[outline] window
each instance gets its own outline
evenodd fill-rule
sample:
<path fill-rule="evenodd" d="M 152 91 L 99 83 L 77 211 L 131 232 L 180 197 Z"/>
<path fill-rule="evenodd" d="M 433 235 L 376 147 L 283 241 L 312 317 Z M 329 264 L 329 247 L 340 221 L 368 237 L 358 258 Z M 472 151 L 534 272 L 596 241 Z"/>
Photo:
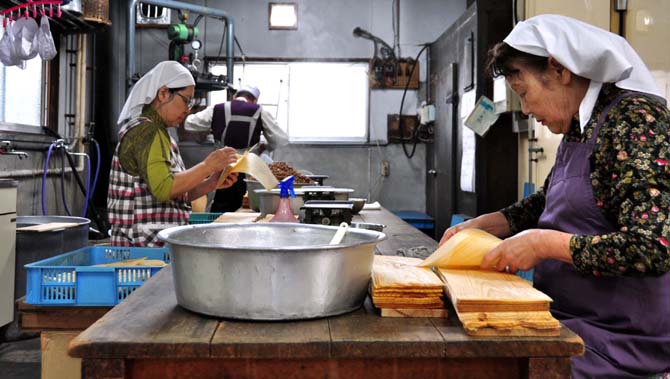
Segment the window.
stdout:
<path fill-rule="evenodd" d="M 26 131 L 25 126 L 31 126 L 40 127 L 42 124 L 42 115 L 41 111 L 42 101 L 43 65 L 41 59 L 36 58 L 26 62 L 27 64 L 25 69 L 21 69 L 15 66 L 7 67 L 0 64 L 0 129 L 22 131 Z M 5 30 L 0 27 L 0 39 Z"/>
<path fill-rule="evenodd" d="M 33 59 L 27 62 L 27 68 L 23 70 L 15 66 L 7 67 L 0 65 L 0 124 L 10 124 L 36 126 L 37 127 L 41 126 L 42 75 L 42 61 L 39 59 Z"/>
<path fill-rule="evenodd" d="M 259 103 L 274 115 L 282 129 L 286 131 L 291 142 L 316 143 L 366 143 L 368 138 L 368 110 L 369 106 L 368 65 L 363 63 L 290 62 L 292 63 L 258 63 L 236 64 L 233 83 L 237 86 L 244 83 L 258 86 L 261 91 Z M 215 104 L 225 101 L 225 91 L 210 92 L 209 104 Z M 225 74 L 227 68 L 223 65 L 215 65 L 210 68 L 212 74 Z"/>
<path fill-rule="evenodd" d="M 298 30 L 297 9 L 297 4 L 293 3 L 269 3 L 269 29 L 271 30 L 275 29 L 294 30 Z"/>

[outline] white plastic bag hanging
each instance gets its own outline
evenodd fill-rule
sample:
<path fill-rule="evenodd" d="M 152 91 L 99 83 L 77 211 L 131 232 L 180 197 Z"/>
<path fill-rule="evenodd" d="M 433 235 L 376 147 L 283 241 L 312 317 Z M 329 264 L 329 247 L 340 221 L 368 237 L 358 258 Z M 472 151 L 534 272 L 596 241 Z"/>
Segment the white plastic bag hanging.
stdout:
<path fill-rule="evenodd" d="M 12 29 L 14 38 L 15 53 L 18 59 L 29 60 L 37 56 L 38 52 L 37 45 L 34 44 L 35 36 L 38 32 L 39 28 L 35 20 L 31 18 L 21 18 L 15 22 Z"/>
<path fill-rule="evenodd" d="M 19 59 L 15 51 L 15 47 L 13 30 L 14 24 L 12 23 L 8 23 L 3 35 L 2 39 L 0 39 L 0 62 L 6 66 L 17 66 L 21 68 L 21 69 L 25 69 L 26 65 L 25 61 Z"/>
<path fill-rule="evenodd" d="M 57 51 L 55 45 L 50 29 L 48 17 L 42 15 L 39 30 L 36 35 L 33 43 L 37 48 L 39 55 L 42 60 L 51 60 L 57 55 Z"/>

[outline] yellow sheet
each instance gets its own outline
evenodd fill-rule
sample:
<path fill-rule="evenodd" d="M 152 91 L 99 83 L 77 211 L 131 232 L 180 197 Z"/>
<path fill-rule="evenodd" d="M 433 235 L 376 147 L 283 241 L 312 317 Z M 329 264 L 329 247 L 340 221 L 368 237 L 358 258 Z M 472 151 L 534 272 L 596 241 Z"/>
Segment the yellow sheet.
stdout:
<path fill-rule="evenodd" d="M 247 151 L 238 158 L 237 162 L 232 165 L 221 173 L 217 184 L 217 188 L 221 186 L 226 178 L 232 173 L 237 172 L 245 173 L 251 175 L 263 185 L 265 189 L 270 190 L 276 187 L 279 183 L 276 178 L 272 173 L 267 164 L 257 155 Z"/>
<path fill-rule="evenodd" d="M 495 247 L 503 241 L 499 238 L 479 229 L 464 229 L 453 236 L 444 244 L 423 261 L 419 266 L 424 267 L 428 267 L 435 266 L 441 268 L 464 269 L 479 269 L 484 256 Z"/>

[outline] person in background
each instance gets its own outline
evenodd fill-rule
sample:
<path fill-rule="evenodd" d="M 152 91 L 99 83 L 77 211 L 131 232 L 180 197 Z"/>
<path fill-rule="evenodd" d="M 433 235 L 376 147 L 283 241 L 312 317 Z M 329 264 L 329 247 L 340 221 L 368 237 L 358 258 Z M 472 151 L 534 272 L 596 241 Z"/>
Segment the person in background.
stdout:
<path fill-rule="evenodd" d="M 534 268 L 534 285 L 553 299 L 551 310 L 553 315 L 582 338 L 586 348 L 584 356 L 572 358 L 572 374 L 574 378 L 652 377 L 670 371 L 670 173 L 670 113 L 649 71 L 637 54 L 623 38 L 580 21 L 557 15 L 540 15 L 519 23 L 505 39 L 489 51 L 489 70 L 493 76 L 502 75 L 519 96 L 523 113 L 531 115 L 553 133 L 563 135 L 551 173 L 540 191 L 503 210 L 483 215 L 447 229 L 442 238 L 441 245 L 463 228 L 479 228 L 506 239 L 483 258 L 482 267 L 513 272 Z"/>
<path fill-rule="evenodd" d="M 261 92 L 257 87 L 249 85 L 243 85 L 236 92 L 232 101 L 210 106 L 200 112 L 187 116 L 185 123 L 185 130 L 192 132 L 211 132 L 216 142 L 241 150 L 254 146 L 261 142 L 261 138 L 265 138 L 267 145 L 261 144 L 259 153 L 266 149 L 272 152 L 276 147 L 288 144 L 288 137 L 278 125 L 276 120 L 270 113 L 257 103 Z M 233 212 L 241 207 L 246 190 L 246 184 L 244 180 L 244 174 L 240 174 L 237 182 L 229 188 L 217 190 L 210 211 L 215 212 Z"/>
<path fill-rule="evenodd" d="M 108 210 L 111 227 L 111 242 L 113 246 L 158 247 L 163 245 L 156 234 L 163 229 L 174 226 L 187 224 L 190 213 L 190 201 L 215 189 L 219 173 L 227 166 L 236 161 L 236 151 L 228 147 L 214 151 L 202 162 L 186 171 L 176 144 L 169 134 L 167 128 L 179 125 L 185 118 L 192 105 L 195 83 L 190 72 L 179 63 L 167 60 L 158 64 L 136 83 L 126 101 L 118 120 L 119 129 L 119 140 L 113 156 L 108 192 Z M 221 186 L 229 188 L 235 181 L 237 176 L 233 175 Z"/>

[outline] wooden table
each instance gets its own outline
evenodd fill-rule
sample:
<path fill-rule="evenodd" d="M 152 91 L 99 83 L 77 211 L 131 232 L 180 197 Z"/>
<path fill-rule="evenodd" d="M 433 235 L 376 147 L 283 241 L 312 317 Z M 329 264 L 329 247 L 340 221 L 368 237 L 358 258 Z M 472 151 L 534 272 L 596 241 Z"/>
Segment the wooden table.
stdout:
<path fill-rule="evenodd" d="M 69 353 L 82 359 L 82 377 L 87 378 L 218 378 L 226 377 L 265 378 L 398 378 L 465 377 L 469 378 L 566 377 L 570 374 L 570 357 L 584 353 L 581 338 L 563 327 L 560 337 L 473 338 L 466 335 L 455 317 L 446 319 L 410 318 L 381 318 L 368 300 L 361 309 L 345 315 L 314 320 L 283 322 L 247 322 L 211 318 L 187 311 L 177 305 L 170 268 L 168 266 L 71 342 Z M 435 242 L 388 212 L 382 211 L 362 213 L 362 218 L 369 222 L 381 222 L 387 225 L 389 240 L 379 245 L 379 253 L 394 253 L 398 247 L 408 247 Z"/>

